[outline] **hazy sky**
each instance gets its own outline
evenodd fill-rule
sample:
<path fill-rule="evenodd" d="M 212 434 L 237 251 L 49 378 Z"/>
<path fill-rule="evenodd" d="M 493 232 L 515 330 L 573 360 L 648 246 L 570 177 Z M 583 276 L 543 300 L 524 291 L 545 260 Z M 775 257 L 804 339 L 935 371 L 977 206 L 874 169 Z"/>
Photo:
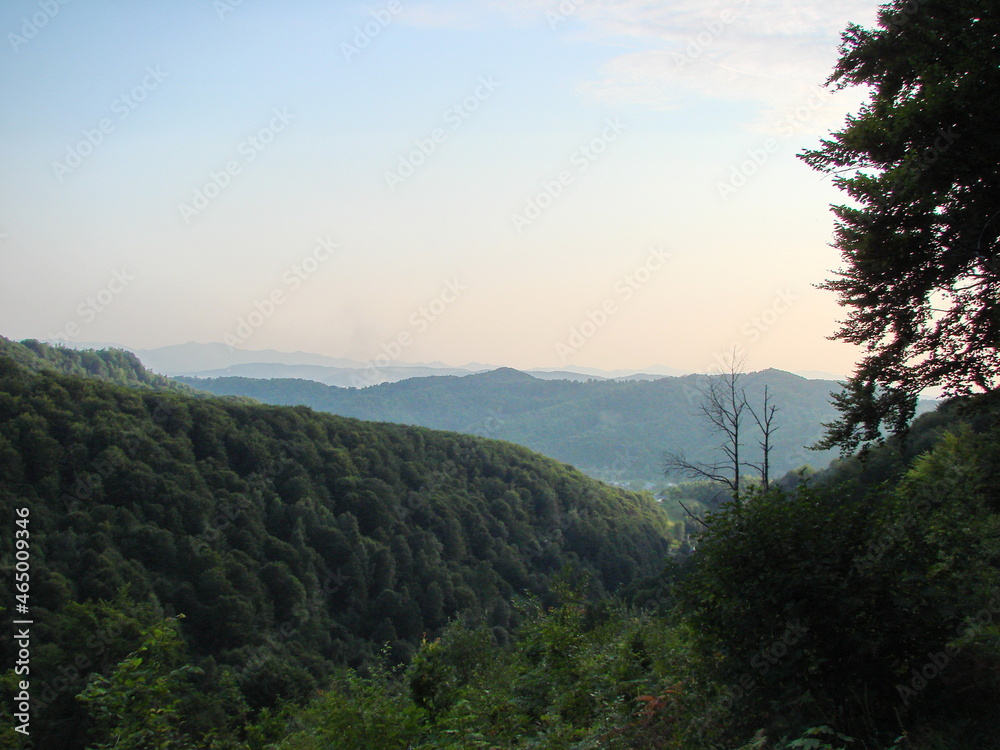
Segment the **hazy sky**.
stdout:
<path fill-rule="evenodd" d="M 572 365 L 633 369 L 656 363 L 702 372 L 734 344 L 746 349 L 749 366 L 848 373 L 857 353 L 827 339 L 841 313 L 832 294 L 812 288 L 841 263 L 830 243 L 837 191 L 795 157 L 860 105 L 862 91 L 832 96 L 821 88 L 837 57 L 839 34 L 850 21 L 872 25 L 877 3 L 857 0 L 460 0 L 344 2 L 293 0 L 7 0 L 0 11 L 0 335 L 116 342 L 141 349 L 192 341 L 224 341 L 248 349 L 304 350 L 368 361 L 380 354 L 403 361 L 483 362 L 520 367 Z"/>

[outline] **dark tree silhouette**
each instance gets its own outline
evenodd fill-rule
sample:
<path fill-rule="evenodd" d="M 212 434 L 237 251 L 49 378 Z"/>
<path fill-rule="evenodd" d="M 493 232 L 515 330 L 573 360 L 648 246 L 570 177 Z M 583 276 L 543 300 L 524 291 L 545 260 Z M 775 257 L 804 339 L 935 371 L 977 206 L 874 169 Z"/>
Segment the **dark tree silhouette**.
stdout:
<path fill-rule="evenodd" d="M 772 404 L 768 386 L 765 384 L 762 407 L 760 413 L 747 403 L 747 407 L 759 429 L 761 434 L 758 444 L 762 451 L 762 458 L 760 463 L 753 463 L 749 464 L 760 473 L 762 487 L 766 490 L 770 484 L 770 455 L 772 448 L 772 435 L 779 427 L 773 423 L 778 409 L 776 405 Z"/>
<path fill-rule="evenodd" d="M 1000 362 L 1000 147 L 996 116 L 1000 100 L 1000 4 L 978 0 L 894 0 L 881 8 L 878 28 L 868 30 L 852 24 L 844 33 L 839 61 L 828 83 L 834 87 L 868 86 L 871 99 L 819 148 L 801 155 L 812 168 L 832 175 L 849 200 L 833 208 L 838 220 L 835 244 L 842 253 L 844 267 L 822 287 L 836 292 L 848 312 L 834 338 L 862 346 L 866 352 L 835 402 L 843 417 L 832 423 L 818 448 L 840 447 L 845 453 L 881 441 L 883 427 L 902 434 L 912 419 L 917 396 L 925 387 L 940 386 L 948 396 L 996 388 Z"/>

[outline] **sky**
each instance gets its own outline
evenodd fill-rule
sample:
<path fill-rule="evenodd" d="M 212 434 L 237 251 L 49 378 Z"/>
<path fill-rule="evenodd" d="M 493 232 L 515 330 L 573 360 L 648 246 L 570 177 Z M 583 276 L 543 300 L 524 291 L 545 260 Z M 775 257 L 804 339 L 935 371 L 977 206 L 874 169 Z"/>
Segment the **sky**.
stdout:
<path fill-rule="evenodd" d="M 859 0 L 389 0 L 366 3 L 295 0 L 6 0 L 0 17 L 0 334 L 16 339 L 113 342 L 138 349 L 192 342 L 223 342 L 234 348 L 313 352 L 363 361 L 485 363 L 523 368 L 572 366 L 638 370 L 655 363 L 693 372 L 709 371 L 734 348 L 756 368 L 850 374 L 859 351 L 830 339 L 842 314 L 834 294 L 815 287 L 840 267 L 829 206 L 844 199 L 831 183 L 797 159 L 864 102 L 864 91 L 831 92 L 823 86 L 837 59 L 840 34 L 850 22 L 873 26 L 878 4 Z"/>

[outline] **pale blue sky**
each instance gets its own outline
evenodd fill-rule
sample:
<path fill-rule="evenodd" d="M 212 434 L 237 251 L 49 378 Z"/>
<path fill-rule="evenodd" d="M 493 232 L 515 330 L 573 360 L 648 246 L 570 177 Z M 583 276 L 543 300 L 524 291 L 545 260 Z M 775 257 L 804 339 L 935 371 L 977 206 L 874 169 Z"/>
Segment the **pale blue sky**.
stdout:
<path fill-rule="evenodd" d="M 814 96 L 835 60 L 839 33 L 848 21 L 872 23 L 875 2 L 748 2 L 541 0 L 370 3 L 257 0 L 176 0 L 154 3 L 132 0 L 9 0 L 0 11 L 0 277 L 0 333 L 7 336 L 117 342 L 142 348 L 236 336 L 242 348 L 300 350 L 369 360 L 403 336 L 400 361 L 488 362 L 519 367 L 570 365 L 636 369 L 655 362 L 702 372 L 735 343 L 746 349 L 749 366 L 847 373 L 856 353 L 828 340 L 839 312 L 831 294 L 811 288 L 840 263 L 829 244 L 836 191 L 795 158 L 862 101 L 858 92 L 833 100 Z M 319 238 L 332 238 L 341 248 L 322 263 L 313 258 Z M 743 162 L 753 174 L 731 191 L 723 187 Z M 366 27 L 379 31 L 355 54 L 347 48 Z M 218 194 L 192 212 L 198 191 Z M 525 223 L 530 203 L 551 203 Z"/>

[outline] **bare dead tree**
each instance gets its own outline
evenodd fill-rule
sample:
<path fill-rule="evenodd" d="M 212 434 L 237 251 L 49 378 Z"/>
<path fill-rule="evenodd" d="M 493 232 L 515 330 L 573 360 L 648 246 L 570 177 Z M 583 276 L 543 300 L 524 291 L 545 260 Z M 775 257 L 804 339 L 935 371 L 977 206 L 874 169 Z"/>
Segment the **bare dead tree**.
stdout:
<path fill-rule="evenodd" d="M 720 447 L 724 457 L 722 461 L 712 464 L 687 461 L 682 453 L 671 453 L 666 456 L 664 467 L 666 474 L 680 474 L 694 478 L 705 479 L 726 486 L 735 501 L 739 501 L 743 462 L 740 453 L 742 442 L 742 431 L 745 414 L 749 408 L 744 391 L 738 386 L 743 373 L 744 358 L 736 356 L 735 350 L 729 360 L 727 371 L 708 377 L 702 392 L 702 401 L 698 411 L 707 419 L 713 430 L 723 438 Z"/>
<path fill-rule="evenodd" d="M 778 407 L 771 403 L 769 388 L 765 384 L 762 409 L 759 414 L 747 401 L 747 406 L 761 433 L 758 443 L 762 450 L 762 461 L 758 464 L 752 463 L 748 464 L 760 473 L 763 490 L 767 490 L 769 486 L 770 468 L 770 456 L 772 448 L 772 435 L 779 428 L 773 423 Z"/>
<path fill-rule="evenodd" d="M 720 447 L 722 459 L 715 463 L 701 463 L 687 460 L 682 453 L 671 453 L 666 456 L 664 467 L 665 472 L 709 481 L 725 488 L 736 502 L 740 502 L 744 467 L 749 467 L 758 472 L 764 489 L 769 488 L 774 434 L 778 428 L 774 420 L 779 408 L 774 404 L 768 385 L 764 387 L 763 400 L 759 411 L 752 406 L 741 383 L 744 372 L 745 359 L 734 350 L 726 363 L 727 371 L 709 375 L 701 391 L 702 399 L 698 411 L 722 439 Z M 760 462 L 745 461 L 742 450 L 745 437 L 744 422 L 749 413 L 760 433 L 758 444 L 762 452 Z M 685 506 L 681 505 L 690 517 L 704 523 Z"/>

